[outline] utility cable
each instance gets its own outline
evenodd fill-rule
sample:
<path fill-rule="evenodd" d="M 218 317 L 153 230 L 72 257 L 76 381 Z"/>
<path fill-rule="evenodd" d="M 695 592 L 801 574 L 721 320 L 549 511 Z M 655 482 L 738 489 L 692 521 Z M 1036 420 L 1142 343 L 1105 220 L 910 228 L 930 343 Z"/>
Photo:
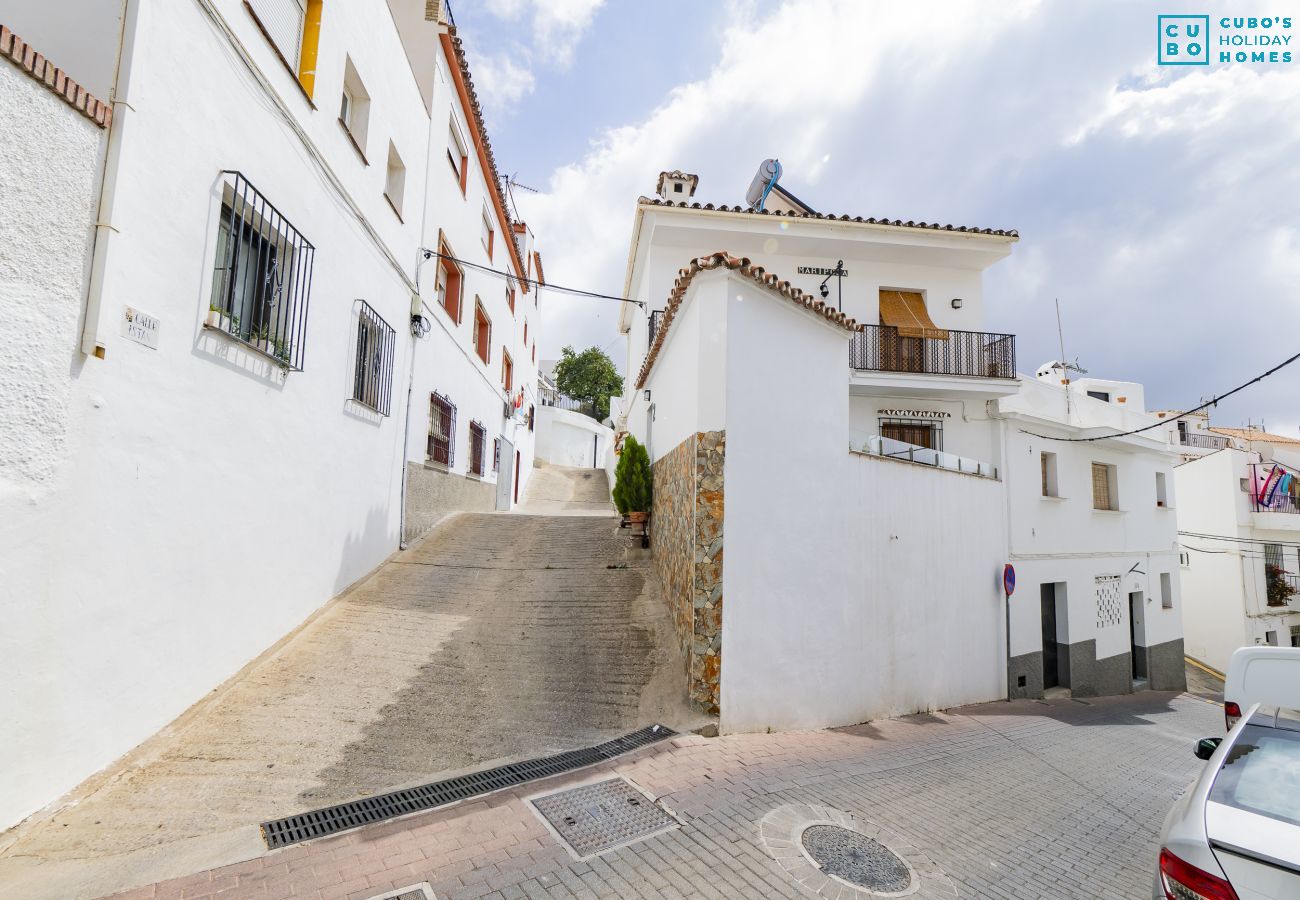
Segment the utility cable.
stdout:
<path fill-rule="evenodd" d="M 1113 439 L 1141 433 L 1146 431 L 1165 426 L 1169 423 L 1206 409 L 1252 385 L 1259 382 L 1299 359 L 1300 353 L 1297 353 L 1276 366 L 1244 383 L 1203 403 L 1198 407 L 1183 412 L 1173 418 L 1159 421 L 1143 427 L 1108 435 L 1089 437 L 1070 437 L 1064 438 L 1040 434 L 1020 428 L 1021 432 L 1040 439 L 1062 442 L 1090 442 Z"/>
<path fill-rule="evenodd" d="M 627 298 L 557 285 L 551 283 L 514 275 L 509 272 L 460 259 L 451 255 L 428 249 L 422 249 L 425 259 L 436 257 L 464 266 L 500 276 L 511 282 L 518 282 L 532 285 L 540 289 L 544 288 L 552 291 L 598 299 L 607 299 L 627 303 L 632 303 L 645 310 L 644 301 L 632 300 Z"/>

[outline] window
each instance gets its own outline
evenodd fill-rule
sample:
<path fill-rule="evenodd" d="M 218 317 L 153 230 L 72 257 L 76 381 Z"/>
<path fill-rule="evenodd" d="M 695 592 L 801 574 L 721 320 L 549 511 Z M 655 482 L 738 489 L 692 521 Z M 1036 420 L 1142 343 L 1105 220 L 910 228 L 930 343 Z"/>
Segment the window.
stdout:
<path fill-rule="evenodd" d="M 1092 485 L 1094 505 L 1094 509 L 1114 511 L 1118 510 L 1118 504 L 1115 466 L 1093 462 L 1092 467 Z"/>
<path fill-rule="evenodd" d="M 404 193 L 404 185 L 406 169 L 391 140 L 389 145 L 386 181 L 384 195 L 400 220 L 402 213 Z"/>
<path fill-rule="evenodd" d="M 532 350 L 532 361 L 536 364 L 536 343 L 534 343 Z"/>
<path fill-rule="evenodd" d="M 439 244 L 441 257 L 438 264 L 435 289 L 437 300 L 454 322 L 459 324 L 461 317 L 463 279 L 461 271 L 457 265 L 446 258 L 453 255 L 445 242 L 440 240 Z"/>
<path fill-rule="evenodd" d="M 1186 551 L 1179 551 L 1179 563 L 1182 568 L 1188 568 L 1190 565 L 1190 552 Z"/>
<path fill-rule="evenodd" d="M 498 472 L 500 467 L 501 445 L 501 438 L 499 437 L 494 439 L 493 459 L 492 472 Z"/>
<path fill-rule="evenodd" d="M 526 318 L 524 322 L 523 337 L 523 345 L 527 348 L 528 340 L 528 323 Z M 510 299 L 513 299 L 512 295 Z"/>
<path fill-rule="evenodd" d="M 239 172 L 225 172 L 232 178 L 225 183 L 219 223 L 213 285 L 206 326 L 226 333 L 275 359 L 282 366 L 301 371 L 314 248 Z"/>
<path fill-rule="evenodd" d="M 1162 608 L 1167 609 L 1173 608 L 1172 578 L 1169 572 L 1160 573 L 1160 591 Z"/>
<path fill-rule="evenodd" d="M 881 438 L 917 447 L 935 450 L 942 450 L 942 426 L 936 422 L 909 420 L 881 419 L 879 425 Z M 886 449 L 887 454 L 901 448 Z"/>
<path fill-rule="evenodd" d="M 463 138 L 453 116 L 449 124 L 448 151 L 448 158 L 463 195 L 466 191 L 468 172 L 468 156 L 465 142 Z"/>
<path fill-rule="evenodd" d="M 528 429 L 531 433 L 535 428 L 535 405 L 530 404 L 527 416 L 528 425 Z"/>
<path fill-rule="evenodd" d="M 1088 397 L 1109 403 L 1110 401 L 1110 394 L 1106 392 L 1096 391 L 1087 391 L 1086 393 Z"/>
<path fill-rule="evenodd" d="M 1267 630 L 1265 633 L 1265 644 L 1272 646 L 1278 646 L 1277 630 Z"/>
<path fill-rule="evenodd" d="M 1057 453 L 1043 452 L 1040 455 L 1042 497 L 1059 497 L 1057 475 Z"/>
<path fill-rule="evenodd" d="M 395 346 L 395 332 L 377 312 L 364 301 L 360 301 L 352 398 L 386 416 L 390 413 L 392 375 Z"/>
<path fill-rule="evenodd" d="M 346 57 L 345 61 L 344 76 L 339 119 L 340 124 L 365 163 L 366 160 L 366 144 L 370 98 L 350 58 Z"/>
<path fill-rule="evenodd" d="M 490 362 L 491 323 L 480 301 L 476 296 L 473 342 L 474 349 L 479 358 L 486 364 Z"/>
<path fill-rule="evenodd" d="M 1166 474 L 1162 472 L 1155 473 L 1156 503 L 1157 507 L 1168 507 L 1167 488 Z"/>
<path fill-rule="evenodd" d="M 503 349 L 502 382 L 507 393 L 512 392 L 513 380 L 513 362 L 508 352 Z"/>
<path fill-rule="evenodd" d="M 433 392 L 430 402 L 430 420 L 427 450 L 427 456 L 431 461 L 450 467 L 453 462 L 454 438 L 456 407 L 444 396 Z"/>
<path fill-rule="evenodd" d="M 482 214 L 481 231 L 481 239 L 484 247 L 490 261 L 493 257 L 494 241 L 495 233 L 487 208 L 485 207 Z M 509 291 L 508 285 L 506 290 Z"/>
<path fill-rule="evenodd" d="M 507 305 L 512 314 L 515 312 L 515 291 L 512 285 L 508 284 L 506 288 L 506 299 Z"/>
<path fill-rule="evenodd" d="M 480 476 L 484 475 L 485 453 L 485 439 L 486 433 L 483 425 L 475 421 L 471 421 L 469 428 L 470 434 L 470 473 Z"/>

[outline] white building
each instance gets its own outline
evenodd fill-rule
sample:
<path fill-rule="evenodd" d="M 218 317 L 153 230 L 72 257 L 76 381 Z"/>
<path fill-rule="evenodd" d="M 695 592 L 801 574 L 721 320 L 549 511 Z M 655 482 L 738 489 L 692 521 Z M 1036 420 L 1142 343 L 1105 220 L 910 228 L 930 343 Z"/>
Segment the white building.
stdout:
<path fill-rule="evenodd" d="M 1163 441 L 1120 441 L 1095 457 L 1121 470 L 1134 508 L 1092 515 L 1093 497 L 1083 489 L 1039 504 L 1040 462 L 1008 458 L 1026 452 L 1016 431 L 1019 420 L 1068 437 L 1142 410 L 1141 399 L 1088 416 L 1063 410 L 1064 390 L 1017 377 L 1014 335 L 986 332 L 982 271 L 1009 254 L 1018 235 L 1009 231 L 821 215 L 776 184 L 760 210 L 695 202 L 696 176 L 668 171 L 659 177 L 658 196 L 637 202 L 626 280 L 621 327 L 627 336 L 629 377 L 616 424 L 647 443 L 656 474 L 652 547 L 690 662 L 689 691 L 698 704 L 719 711 L 725 731 L 824 726 L 1043 691 L 1042 585 L 1074 585 L 1074 606 L 1063 603 L 1052 635 L 1072 669 L 1063 681 L 1079 694 L 1133 690 L 1128 598 L 1117 603 L 1122 642 L 1099 636 L 1094 569 L 1151 598 L 1165 573 L 1176 605 L 1175 525 L 1156 504 L 1154 471 L 1171 462 Z M 1157 656 L 1155 687 L 1165 687 L 1165 657 L 1180 654 L 1176 607 L 1136 631 L 1143 666 Z M 1063 482 L 1088 486 L 1090 456 L 1059 450 Z M 1009 620 L 1001 578 L 1008 561 L 1024 569 Z M 1055 514 L 1042 537 L 1033 533 L 1045 505 Z M 1137 503 L 1141 478 L 1147 478 L 1150 506 Z M 1090 532 L 1078 543 L 1068 533 L 1076 527 Z M 1133 565 L 1151 575 L 1134 584 Z"/>
<path fill-rule="evenodd" d="M 1211 433 L 1230 442 L 1229 446 L 1182 463 L 1175 471 L 1184 582 L 1184 624 L 1187 654 L 1223 672 L 1234 649 L 1257 644 L 1300 646 L 1300 440 L 1253 429 L 1212 428 Z"/>
<path fill-rule="evenodd" d="M 1144 391 L 1140 384 L 1091 378 L 1062 378 L 1067 369 L 1056 363 L 1039 367 L 1035 379 L 1023 379 L 1018 393 L 995 404 L 1005 426 L 1003 469 L 1010 500 L 1010 557 L 1021 587 L 1011 601 L 1011 697 L 1038 696 L 1055 688 L 1069 688 L 1075 696 L 1125 693 L 1133 689 L 1180 690 L 1185 686 L 1173 465 L 1178 462 L 1155 418 L 1144 410 Z M 1141 433 L 1108 437 L 1143 428 Z"/>
<path fill-rule="evenodd" d="M 526 284 L 425 253 L 425 249 L 517 276 L 541 277 L 530 232 L 508 217 L 455 27 L 428 18 L 425 0 L 196 0 L 37 4 L 0 0 L 0 199 L 8 212 L 0 226 L 0 380 L 0 692 L 0 829 L 49 803 L 171 721 L 451 510 L 509 506 L 531 470 L 538 294 Z"/>

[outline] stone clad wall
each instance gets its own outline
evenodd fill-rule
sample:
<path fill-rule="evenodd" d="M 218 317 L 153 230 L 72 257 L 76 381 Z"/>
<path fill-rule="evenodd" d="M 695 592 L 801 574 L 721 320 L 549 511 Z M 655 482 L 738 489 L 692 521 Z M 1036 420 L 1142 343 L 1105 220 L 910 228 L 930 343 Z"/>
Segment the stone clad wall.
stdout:
<path fill-rule="evenodd" d="M 699 707 L 712 714 L 718 713 L 721 654 L 721 634 L 725 433 L 721 431 L 693 434 L 653 465 L 654 493 L 651 524 L 651 545 L 655 568 L 672 612 L 680 645 L 688 660 L 687 682 L 689 696 Z"/>

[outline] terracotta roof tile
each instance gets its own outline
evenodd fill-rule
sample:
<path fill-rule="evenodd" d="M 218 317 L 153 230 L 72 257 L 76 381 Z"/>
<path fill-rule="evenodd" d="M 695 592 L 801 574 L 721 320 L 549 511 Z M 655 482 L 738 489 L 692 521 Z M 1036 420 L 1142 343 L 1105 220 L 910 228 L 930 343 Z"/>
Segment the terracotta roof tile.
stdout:
<path fill-rule="evenodd" d="M 1214 433 L 1237 439 L 1246 442 L 1252 441 L 1263 443 L 1271 443 L 1295 445 L 1300 445 L 1300 439 L 1273 434 L 1256 428 L 1245 429 L 1216 427 L 1211 426 L 1208 430 Z"/>
<path fill-rule="evenodd" d="M 754 266 L 748 258 L 731 256 L 725 251 L 720 251 L 692 260 L 688 266 L 680 270 L 663 312 L 663 316 L 639 373 L 635 388 L 641 389 L 651 370 L 675 316 L 682 303 L 688 288 L 698 273 L 721 268 L 736 271 L 794 304 L 810 311 L 851 332 L 859 331 L 861 327 L 856 321 L 759 266 Z"/>
<path fill-rule="evenodd" d="M 756 211 L 747 207 L 707 204 L 695 202 L 666 200 L 659 198 L 649 198 L 639 197 L 640 204 L 698 210 L 741 213 L 755 215 L 838 221 L 920 229 L 968 233 L 1019 238 L 1019 232 L 1014 229 L 1007 230 L 922 222 L 910 220 L 866 218 L 859 216 L 851 217 L 846 214 L 840 215 L 816 213 L 791 213 L 767 210 Z"/>

